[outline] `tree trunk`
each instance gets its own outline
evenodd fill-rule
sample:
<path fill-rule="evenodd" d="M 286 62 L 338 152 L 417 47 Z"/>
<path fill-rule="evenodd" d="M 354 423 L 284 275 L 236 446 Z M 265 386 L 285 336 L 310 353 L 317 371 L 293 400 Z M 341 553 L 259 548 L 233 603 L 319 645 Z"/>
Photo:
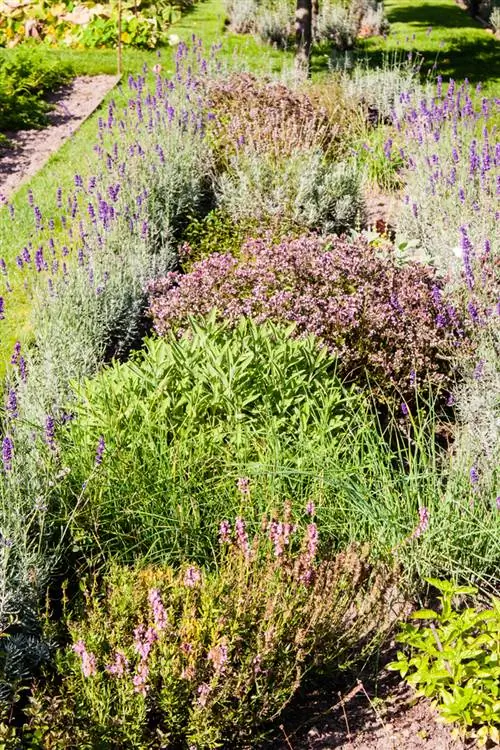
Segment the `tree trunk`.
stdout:
<path fill-rule="evenodd" d="M 296 41 L 297 48 L 296 55 L 296 67 L 299 72 L 308 76 L 310 71 L 309 68 L 312 38 L 312 4 L 313 0 L 297 0 L 295 21 Z"/>

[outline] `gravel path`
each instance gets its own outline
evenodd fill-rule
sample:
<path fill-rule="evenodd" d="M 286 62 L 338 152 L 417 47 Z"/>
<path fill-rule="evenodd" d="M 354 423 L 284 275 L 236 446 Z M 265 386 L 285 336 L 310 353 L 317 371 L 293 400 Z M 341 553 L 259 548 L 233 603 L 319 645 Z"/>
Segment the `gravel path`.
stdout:
<path fill-rule="evenodd" d="M 116 85 L 118 77 L 108 75 L 99 75 L 92 77 L 78 77 L 51 97 L 50 101 L 54 104 L 54 109 L 49 115 L 49 126 L 40 130 L 26 130 L 5 134 L 13 144 L 12 148 L 0 149 L 0 194 L 7 198 L 13 194 L 25 180 L 31 178 L 78 128 L 100 104 L 108 92 Z"/>

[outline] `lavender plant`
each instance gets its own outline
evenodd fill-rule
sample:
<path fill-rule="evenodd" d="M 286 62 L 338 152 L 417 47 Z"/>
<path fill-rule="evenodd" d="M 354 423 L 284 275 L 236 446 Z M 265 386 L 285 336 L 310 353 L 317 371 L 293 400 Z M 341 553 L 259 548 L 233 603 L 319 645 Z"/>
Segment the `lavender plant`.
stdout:
<path fill-rule="evenodd" d="M 33 307 L 33 338 L 29 348 L 14 347 L 3 429 L 3 464 L 0 519 L 2 539 L 10 540 L 13 552 L 4 553 L 0 625 L 4 629 L 15 616 L 24 637 L 32 637 L 24 610 L 36 611 L 39 596 L 53 572 L 67 532 L 58 528 L 59 510 L 45 500 L 66 473 L 55 437 L 55 426 L 65 421 L 75 382 L 96 371 L 107 357 L 123 355 L 143 333 L 147 278 L 173 268 L 176 262 L 175 235 L 192 217 L 204 213 L 210 193 L 210 164 L 203 152 L 203 121 L 197 101 L 189 102 L 194 85 L 186 46 L 181 46 L 177 54 L 177 73 L 173 82 L 156 77 L 154 93 L 148 90 L 144 76 L 128 80 L 132 95 L 123 113 L 111 102 L 106 121 L 100 120 L 96 150 L 102 161 L 99 173 L 84 181 L 81 175 L 75 175 L 75 193 L 66 197 L 67 212 L 58 219 L 43 217 L 31 192 L 28 199 L 33 209 L 37 246 L 24 247 L 17 260 L 18 272 L 24 273 L 26 291 L 31 294 Z M 63 206 L 62 191 L 57 191 L 58 208 Z M 55 240 L 55 223 L 61 227 Z M 8 637 L 1 645 L 14 642 Z"/>

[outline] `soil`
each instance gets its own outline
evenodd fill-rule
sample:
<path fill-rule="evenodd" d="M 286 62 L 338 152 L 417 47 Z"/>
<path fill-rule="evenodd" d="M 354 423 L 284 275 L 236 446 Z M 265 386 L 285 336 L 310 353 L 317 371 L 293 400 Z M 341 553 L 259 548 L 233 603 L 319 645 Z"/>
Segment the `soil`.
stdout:
<path fill-rule="evenodd" d="M 49 102 L 54 105 L 54 110 L 48 114 L 49 126 L 40 130 L 25 130 L 5 134 L 12 144 L 8 148 L 0 148 L 0 196 L 7 198 L 15 192 L 24 181 L 32 177 L 78 128 L 99 105 L 110 90 L 116 85 L 118 77 L 108 75 L 99 75 L 91 77 L 78 77 L 49 98 Z"/>
<path fill-rule="evenodd" d="M 324 685 L 310 691 L 289 708 L 282 722 L 277 739 L 266 746 L 265 750 L 467 750 L 476 747 L 473 741 L 463 742 L 452 737 L 450 728 L 438 721 L 437 713 L 431 708 L 429 701 L 416 698 L 412 690 L 401 681 L 396 673 L 382 669 L 375 681 L 368 677 L 340 691 L 333 688 L 326 690 Z"/>

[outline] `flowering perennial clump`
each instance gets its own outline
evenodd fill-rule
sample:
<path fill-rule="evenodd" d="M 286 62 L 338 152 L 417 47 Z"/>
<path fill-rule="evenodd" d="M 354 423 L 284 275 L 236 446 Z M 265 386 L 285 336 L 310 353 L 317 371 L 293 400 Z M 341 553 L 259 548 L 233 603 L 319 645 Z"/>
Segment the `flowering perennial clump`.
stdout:
<path fill-rule="evenodd" d="M 211 572 L 193 566 L 177 571 L 167 567 L 136 569 L 114 567 L 105 579 L 102 596 L 88 595 L 86 617 L 69 625 L 75 643 L 58 662 L 65 698 L 47 724 L 60 730 L 68 741 L 85 743 L 112 739 L 114 744 L 126 740 L 133 746 L 161 747 L 161 732 L 168 733 L 169 741 L 213 749 L 229 738 L 235 745 L 281 711 L 297 689 L 306 670 L 316 662 L 337 664 L 340 657 L 385 632 L 394 614 L 387 615 L 394 600 L 393 571 L 379 565 L 375 571 L 368 562 L 368 549 L 353 546 L 329 561 L 320 559 L 317 526 L 309 517 L 306 525 L 300 517 L 293 518 L 288 505 L 283 513 L 265 517 L 256 533 L 243 517 L 221 523 L 221 544 L 218 570 Z M 154 729 L 147 716 L 155 716 Z"/>
<path fill-rule="evenodd" d="M 267 319 L 296 325 L 296 334 L 313 333 L 338 357 L 339 367 L 345 375 L 354 378 L 368 374 L 383 390 L 396 385 L 403 391 L 408 390 L 411 372 L 421 383 L 427 379 L 435 384 L 442 383 L 449 374 L 444 356 L 458 344 L 465 346 L 458 313 L 448 305 L 443 293 L 436 294 L 438 279 L 432 269 L 416 264 L 399 267 L 389 254 L 379 256 L 371 245 L 362 238 L 352 242 L 344 238 L 308 235 L 274 245 L 263 239 L 248 240 L 239 257 L 217 254 L 194 264 L 190 274 L 171 273 L 149 284 L 150 308 L 156 331 L 161 335 L 172 329 L 182 331 L 189 316 L 207 314 L 215 308 L 220 318 L 235 324 L 241 316 L 249 316 L 259 323 Z"/>

